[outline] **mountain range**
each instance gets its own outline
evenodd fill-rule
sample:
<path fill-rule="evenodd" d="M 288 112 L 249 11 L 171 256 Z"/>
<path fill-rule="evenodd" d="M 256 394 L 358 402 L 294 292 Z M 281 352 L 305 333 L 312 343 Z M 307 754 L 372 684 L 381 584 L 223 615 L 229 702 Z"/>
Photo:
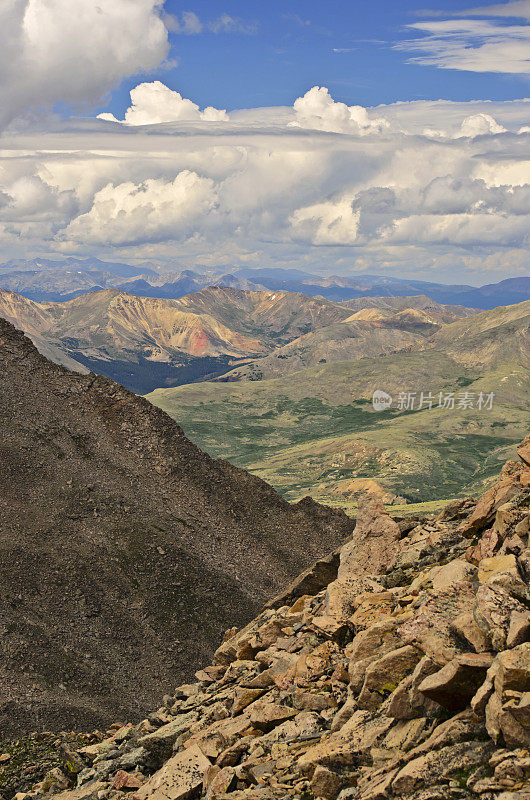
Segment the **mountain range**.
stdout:
<path fill-rule="evenodd" d="M 327 504 L 353 510 L 360 490 L 374 483 L 390 502 L 414 503 L 446 499 L 463 486 L 470 492 L 482 489 L 523 432 L 530 412 L 528 393 L 530 354 L 530 301 L 483 312 L 459 306 L 439 304 L 426 296 L 357 298 L 339 303 L 298 293 L 209 287 L 176 300 L 143 298 L 114 289 L 92 292 L 63 303 L 36 303 L 13 293 L 0 291 L 0 315 L 25 331 L 44 355 L 82 373 L 90 369 L 147 395 L 184 427 L 187 435 L 212 456 L 225 458 L 267 480 L 290 501 L 308 495 Z M 482 394 L 495 394 L 493 408 L 477 411 L 457 402 L 464 391 L 476 399 Z M 439 407 L 439 399 L 428 408 L 418 408 L 421 391 L 438 399 L 440 392 L 453 393 L 456 401 L 453 409 Z M 375 412 L 370 399 L 377 389 L 393 397 L 393 406 L 385 412 Z M 410 393 L 417 398 L 415 408 L 398 408 L 398 397 Z"/>
<path fill-rule="evenodd" d="M 136 392 L 145 393 L 162 386 L 180 385 L 224 373 L 239 361 L 273 353 L 272 360 L 286 368 L 293 362 L 292 354 L 304 351 L 310 360 L 338 360 L 395 351 L 416 344 L 448 322 L 475 313 L 466 308 L 440 306 L 426 297 L 398 299 L 391 303 L 381 302 L 381 312 L 368 307 L 357 321 L 348 305 L 288 292 L 236 290 L 225 287 L 209 287 L 176 300 L 145 298 L 112 289 L 88 293 L 66 302 L 35 302 L 15 293 L 0 290 L 0 315 L 29 335 L 40 351 L 55 361 L 82 372 L 89 369 L 115 379 Z"/>
<path fill-rule="evenodd" d="M 0 499 L 0 612 L 2 639 L 0 658 L 0 730 L 3 736 L 44 727 L 86 729 L 107 724 L 123 714 L 140 720 L 167 688 L 190 676 L 190 665 L 206 661 L 224 629 L 244 623 L 266 600 L 315 559 L 341 544 L 351 531 L 354 523 L 342 513 L 322 507 L 310 500 L 291 506 L 262 480 L 200 451 L 167 414 L 107 378 L 75 373 L 47 360 L 22 333 L 0 318 L 0 470 L 3 478 Z"/>
<path fill-rule="evenodd" d="M 150 262 L 133 265 L 90 259 L 69 258 L 61 261 L 41 259 L 11 261 L 0 265 L 0 288 L 16 292 L 36 301 L 64 301 L 95 290 L 114 288 L 140 296 L 175 299 L 211 285 L 221 285 L 237 289 L 283 291 L 301 293 L 311 296 L 320 296 L 337 302 L 359 297 L 381 296 L 398 297 L 423 294 L 442 304 L 454 304 L 483 309 L 522 302 L 530 298 L 530 276 L 508 278 L 497 283 L 476 287 L 465 285 L 446 285 L 433 282 L 365 274 L 350 276 L 323 276 L 296 269 L 258 268 L 209 269 L 199 271 L 158 265 Z"/>

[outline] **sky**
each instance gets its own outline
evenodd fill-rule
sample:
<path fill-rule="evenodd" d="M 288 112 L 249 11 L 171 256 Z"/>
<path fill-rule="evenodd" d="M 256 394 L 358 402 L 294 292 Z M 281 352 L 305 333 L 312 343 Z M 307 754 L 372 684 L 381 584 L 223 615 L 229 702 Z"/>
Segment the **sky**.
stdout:
<path fill-rule="evenodd" d="M 160 270 L 276 266 L 347 275 L 365 272 L 477 284 L 530 273 L 530 0 L 488 4 L 441 0 L 427 8 L 425 1 L 357 0 L 242 2 L 117 0 L 0 0 L 0 260 L 77 256 L 157 265 Z"/>

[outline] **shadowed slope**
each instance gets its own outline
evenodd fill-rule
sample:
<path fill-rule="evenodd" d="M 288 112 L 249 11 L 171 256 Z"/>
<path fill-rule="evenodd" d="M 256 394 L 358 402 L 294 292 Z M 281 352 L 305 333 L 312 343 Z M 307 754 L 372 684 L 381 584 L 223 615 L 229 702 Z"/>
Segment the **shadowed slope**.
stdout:
<path fill-rule="evenodd" d="M 2 621 L 2 653 L 0 657 L 0 728 L 15 730 L 101 724 L 123 713 L 140 715 L 179 677 L 186 677 L 193 665 L 206 659 L 222 630 L 247 619 L 263 600 L 315 558 L 340 543 L 352 528 L 352 520 L 309 502 L 290 507 L 266 483 L 227 463 L 213 460 L 190 443 L 178 425 L 163 412 L 106 378 L 73 374 L 43 358 L 25 336 L 0 319 L 0 472 L 3 478 L 0 499 L 0 613 Z"/>

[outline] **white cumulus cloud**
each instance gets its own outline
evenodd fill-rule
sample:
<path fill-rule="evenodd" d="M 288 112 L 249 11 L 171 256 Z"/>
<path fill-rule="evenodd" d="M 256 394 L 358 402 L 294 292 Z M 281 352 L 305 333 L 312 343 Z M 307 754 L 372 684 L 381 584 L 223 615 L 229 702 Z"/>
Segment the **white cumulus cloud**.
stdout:
<path fill-rule="evenodd" d="M 171 181 L 160 179 L 149 179 L 138 185 L 129 181 L 117 185 L 109 184 L 95 194 L 92 207 L 89 211 L 73 220 L 63 233 L 65 237 L 74 241 L 86 243 L 106 243 L 121 244 L 139 242 L 156 242 L 164 239 L 177 240 L 193 235 L 197 223 L 201 216 L 211 211 L 215 206 L 217 198 L 214 182 L 191 171 L 183 170 Z"/>
<path fill-rule="evenodd" d="M 97 115 L 101 119 L 114 122 L 122 122 L 128 125 L 143 125 L 179 121 L 194 121 L 198 120 L 213 121 L 223 121 L 228 120 L 227 112 L 213 107 L 207 107 L 201 112 L 198 105 L 189 99 L 183 98 L 179 92 L 172 90 L 160 81 L 141 83 L 130 91 L 131 105 L 126 111 L 124 120 L 119 120 L 112 114 L 104 113 Z"/>
<path fill-rule="evenodd" d="M 352 244 L 356 241 L 359 224 L 360 212 L 353 207 L 352 198 L 345 197 L 335 201 L 328 201 L 297 209 L 290 218 L 290 222 L 295 238 L 309 242 L 315 245 L 343 245 Z"/>
<path fill-rule="evenodd" d="M 160 0 L 77 0 L 14 0 L 7 2 L 0 3 L 0 29 L 2 33 L 2 48 L 0 52 L 0 124 L 4 125 L 29 109 L 49 108 L 58 102 L 69 103 L 96 102 L 125 77 L 157 68 L 166 57 L 169 49 L 167 30 L 160 16 Z"/>
<path fill-rule="evenodd" d="M 307 128 L 340 133 L 356 133 L 361 135 L 378 132 L 390 126 L 386 119 L 373 116 L 362 106 L 348 106 L 344 103 L 333 100 L 327 88 L 315 86 L 294 102 L 295 120 L 290 123 L 291 126 Z"/>
<path fill-rule="evenodd" d="M 506 128 L 499 124 L 491 115 L 480 113 L 468 117 L 464 119 L 461 125 L 460 131 L 458 135 L 464 137 L 474 137 L 482 135 L 495 134 L 506 132 Z"/>

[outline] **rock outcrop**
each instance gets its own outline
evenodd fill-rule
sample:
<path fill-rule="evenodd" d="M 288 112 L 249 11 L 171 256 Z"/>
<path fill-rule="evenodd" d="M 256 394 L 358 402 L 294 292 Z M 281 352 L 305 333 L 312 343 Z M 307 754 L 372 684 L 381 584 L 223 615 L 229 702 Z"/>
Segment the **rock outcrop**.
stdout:
<path fill-rule="evenodd" d="M 347 540 L 355 523 L 344 514 L 307 501 L 291 506 L 263 481 L 225 462 L 216 461 L 194 446 L 171 417 L 107 378 L 72 373 L 46 360 L 22 334 L 0 319 L 0 734 L 17 734 L 42 728 L 87 730 L 106 725 L 122 714 L 138 722 L 170 687 L 192 676 L 197 666 L 208 663 L 223 631 L 252 617 L 266 601 L 314 561 Z"/>
<path fill-rule="evenodd" d="M 447 798 L 491 800 L 528 800 L 530 793 L 530 502 L 528 454 L 530 436 L 520 448 L 522 463 L 505 467 L 498 485 L 476 504 L 469 498 L 403 532 L 370 497 L 361 510 L 360 532 L 342 550 L 337 578 L 331 569 L 330 583 L 315 594 L 304 593 L 307 579 L 291 585 L 283 606 L 278 599 L 242 629 L 228 631 L 210 666 L 196 671 L 196 682 L 179 686 L 160 707 L 139 724 L 110 730 L 106 739 L 77 751 L 85 766 L 77 773 L 76 786 L 55 794 L 55 800 L 151 800 L 176 800 L 198 796 L 213 800 L 309 800 L 314 797 L 329 800 L 443 800 Z M 50 792 L 42 782 L 26 795 L 27 800 L 40 800 Z M 339 585 L 347 585 L 347 602 L 331 604 Z"/>

